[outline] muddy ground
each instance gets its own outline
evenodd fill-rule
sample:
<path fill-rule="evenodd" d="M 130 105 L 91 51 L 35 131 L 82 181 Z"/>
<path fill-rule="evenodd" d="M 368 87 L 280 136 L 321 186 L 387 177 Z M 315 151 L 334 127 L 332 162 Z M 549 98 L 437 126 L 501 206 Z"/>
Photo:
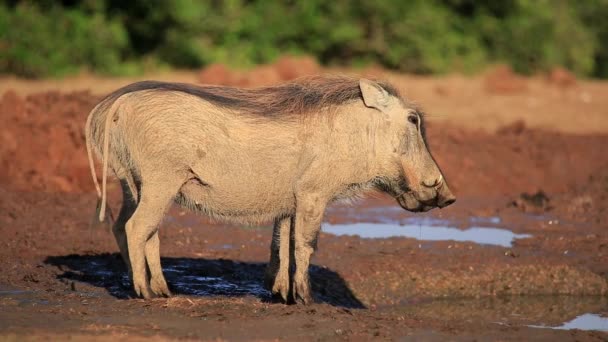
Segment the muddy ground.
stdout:
<path fill-rule="evenodd" d="M 582 316 L 600 321 L 591 328 L 608 329 L 608 274 L 608 128 L 607 83 L 550 77 L 521 78 L 501 70 L 477 77 L 424 78 L 391 74 L 373 69 L 362 71 L 390 79 L 409 97 L 419 102 L 428 112 L 430 147 L 459 199 L 454 206 L 420 215 L 403 211 L 391 200 L 378 194 L 351 207 L 336 205 L 327 210 L 326 224 L 381 223 L 419 233 L 417 237 L 366 238 L 322 233 L 311 271 L 316 304 L 306 306 L 275 304 L 262 286 L 264 268 L 269 255 L 270 227 L 243 227 L 213 222 L 174 207 L 164 221 L 160 232 L 164 271 L 175 296 L 169 299 L 135 300 L 109 227 L 90 227 L 95 199 L 88 169 L 82 129 L 87 113 L 105 92 L 128 80 L 31 81 L 0 79 L 0 237 L 0 339 L 16 340 L 167 339 L 356 340 L 408 338 L 422 340 L 608 340 L 608 333 L 595 330 L 553 329 Z M 220 67 L 198 73 L 175 73 L 176 79 L 250 86 L 298 76 L 289 73 L 291 60 L 239 76 Z M 509 246 L 450 240 L 428 241 L 425 236 L 436 224 L 465 231 L 470 227 L 499 228 L 531 237 L 514 239 Z M 111 185 L 111 203 L 116 213 L 119 203 L 118 185 Z M 308 65 L 311 72 L 319 67 Z"/>

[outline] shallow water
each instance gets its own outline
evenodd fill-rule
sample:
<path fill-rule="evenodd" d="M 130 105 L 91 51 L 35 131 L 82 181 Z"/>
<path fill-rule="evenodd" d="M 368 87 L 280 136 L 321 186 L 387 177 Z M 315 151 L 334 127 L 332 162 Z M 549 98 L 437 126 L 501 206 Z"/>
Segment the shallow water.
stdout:
<path fill-rule="evenodd" d="M 19 290 L 10 290 L 0 289 L 0 297 L 9 297 L 27 293 L 31 291 Z"/>
<path fill-rule="evenodd" d="M 585 330 L 608 331 L 608 317 L 603 317 L 599 315 L 590 313 L 586 313 L 576 317 L 570 321 L 564 323 L 558 326 L 533 325 L 529 325 L 529 327 L 538 328 L 546 328 L 562 330 L 570 330 L 574 329 Z"/>
<path fill-rule="evenodd" d="M 49 300 L 39 298 L 38 294 L 34 291 L 24 290 L 20 290 L 7 287 L 0 285 L 0 298 L 12 299 L 16 301 L 19 306 L 30 305 L 44 305 L 49 304 Z"/>
<path fill-rule="evenodd" d="M 171 266 L 163 268 L 165 275 L 170 281 L 173 291 L 181 294 L 198 296 L 221 295 L 233 296 L 250 295 L 261 297 L 266 297 L 270 295 L 268 291 L 262 287 L 261 279 L 234 279 L 231 281 L 221 276 L 211 276 L 191 275 L 193 265 L 185 259 L 178 262 L 174 262 Z"/>
<path fill-rule="evenodd" d="M 325 222 L 321 227 L 324 232 L 336 235 L 356 235 L 362 238 L 379 238 L 402 237 L 414 238 L 423 241 L 437 241 L 441 240 L 466 241 L 482 244 L 495 245 L 505 247 L 511 247 L 514 240 L 523 238 L 532 237 L 528 234 L 515 234 L 509 230 L 489 227 L 472 227 L 464 230 L 442 225 L 432 225 L 437 223 L 437 221 L 429 221 L 417 224 L 375 223 L 330 224 Z"/>
<path fill-rule="evenodd" d="M 604 297 L 584 296 L 508 296 L 506 297 L 485 297 L 473 299 L 457 299 L 431 300 L 419 303 L 406 303 L 391 307 L 381 308 L 389 311 L 394 310 L 405 313 L 409 313 L 418 318 L 452 321 L 491 322 L 498 325 L 567 330 L 577 329 L 585 330 L 608 331 L 608 317 L 602 317 L 598 312 L 606 312 L 608 308 L 608 298 Z"/>

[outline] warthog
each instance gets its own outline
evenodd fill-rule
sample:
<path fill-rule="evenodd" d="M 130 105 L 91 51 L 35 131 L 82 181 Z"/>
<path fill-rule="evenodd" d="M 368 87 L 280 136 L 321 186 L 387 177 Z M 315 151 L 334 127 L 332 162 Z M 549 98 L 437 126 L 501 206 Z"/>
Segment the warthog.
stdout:
<path fill-rule="evenodd" d="M 311 302 L 308 269 L 326 206 L 335 199 L 349 199 L 374 189 L 389 193 L 407 211 L 423 211 L 446 206 L 456 201 L 426 145 L 424 117 L 418 109 L 406 101 L 388 84 L 337 76 L 319 76 L 299 79 L 291 83 L 256 89 L 244 89 L 147 81 L 129 85 L 110 94 L 94 108 L 87 119 L 86 138 L 92 174 L 100 200 L 99 220 L 103 222 L 105 213 L 107 167 L 111 168 L 120 181 L 123 192 L 123 205 L 112 228 L 123 258 L 129 269 L 136 294 L 145 298 L 170 295 L 160 264 L 158 226 L 164 214 L 173 202 L 218 219 L 249 223 L 274 220 L 274 230 L 266 284 L 273 293 L 287 301 Z M 93 151 L 103 158 L 102 190 L 97 182 L 92 155 Z M 290 252 L 294 263 L 290 274 Z"/>

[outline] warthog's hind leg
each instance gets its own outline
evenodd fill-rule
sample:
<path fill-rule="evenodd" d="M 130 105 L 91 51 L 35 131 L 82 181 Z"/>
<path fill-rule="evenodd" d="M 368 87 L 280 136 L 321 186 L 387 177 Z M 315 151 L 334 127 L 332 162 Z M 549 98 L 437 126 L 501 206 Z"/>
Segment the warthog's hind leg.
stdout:
<path fill-rule="evenodd" d="M 128 183 L 125 179 L 121 179 L 120 182 L 123 194 L 123 202 L 118 216 L 113 226 L 112 230 L 121 254 L 123 260 L 130 275 L 131 273 L 131 268 L 128 249 L 126 233 L 125 232 L 125 224 L 130 219 L 137 207 L 136 198 L 133 197 L 133 194 Z"/>
<path fill-rule="evenodd" d="M 160 260 L 160 245 L 158 228 L 151 238 L 147 242 L 145 248 L 145 255 L 150 275 L 150 288 L 155 295 L 163 297 L 170 297 L 171 293 L 168 287 L 162 271 Z"/>
<path fill-rule="evenodd" d="M 172 202 L 174 196 L 183 182 L 176 177 L 172 178 L 165 176 L 142 175 L 142 183 L 139 203 L 133 215 L 126 225 L 126 231 L 129 254 L 132 270 L 132 278 L 134 289 L 137 295 L 146 298 L 151 298 L 154 293 L 147 280 L 146 260 L 149 256 L 148 265 L 155 282 L 155 291 L 160 289 L 156 287 L 159 282 L 166 287 L 160 264 L 158 248 L 158 237 L 157 232 L 160 221 Z M 149 248 L 146 244 L 153 238 Z"/>
<path fill-rule="evenodd" d="M 291 216 L 278 218 L 274 221 L 273 235 L 271 245 L 271 252 L 270 261 L 267 267 L 265 277 L 265 287 L 272 293 L 273 297 L 279 298 L 284 302 L 289 302 L 290 282 L 290 251 L 291 229 L 293 221 Z"/>

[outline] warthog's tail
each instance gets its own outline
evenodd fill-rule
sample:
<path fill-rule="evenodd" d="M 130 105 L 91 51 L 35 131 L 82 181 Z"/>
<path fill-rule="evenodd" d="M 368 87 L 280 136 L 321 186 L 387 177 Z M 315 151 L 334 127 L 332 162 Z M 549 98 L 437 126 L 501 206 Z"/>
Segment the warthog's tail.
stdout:
<path fill-rule="evenodd" d="M 90 112 L 85 125 L 85 138 L 88 160 L 92 177 L 96 190 L 98 198 L 99 200 L 101 197 L 101 192 L 94 165 L 94 161 L 91 141 L 92 137 L 90 139 L 90 133 L 91 129 L 90 126 L 92 119 L 93 115 L 96 111 L 100 105 L 98 105 Z"/>
<path fill-rule="evenodd" d="M 106 114 L 105 124 L 104 125 L 103 148 L 102 152 L 103 156 L 102 187 L 100 188 L 95 169 L 92 147 L 91 127 L 90 127 L 93 115 L 98 111 L 101 104 L 96 106 L 90 113 L 85 126 L 85 135 L 88 158 L 91 173 L 98 197 L 98 204 L 97 206 L 99 214 L 99 222 L 104 222 L 107 202 L 107 174 L 109 154 L 109 129 L 110 123 L 118 108 L 118 98 L 110 107 Z"/>
<path fill-rule="evenodd" d="M 100 106 L 99 104 L 90 112 L 85 125 L 85 139 L 88 158 L 91 174 L 96 189 L 97 195 L 97 202 L 95 215 L 92 225 L 95 225 L 95 220 L 99 219 L 99 213 L 102 195 L 96 173 L 93 154 L 92 143 L 91 127 L 90 127 L 93 115 L 95 114 Z"/>

